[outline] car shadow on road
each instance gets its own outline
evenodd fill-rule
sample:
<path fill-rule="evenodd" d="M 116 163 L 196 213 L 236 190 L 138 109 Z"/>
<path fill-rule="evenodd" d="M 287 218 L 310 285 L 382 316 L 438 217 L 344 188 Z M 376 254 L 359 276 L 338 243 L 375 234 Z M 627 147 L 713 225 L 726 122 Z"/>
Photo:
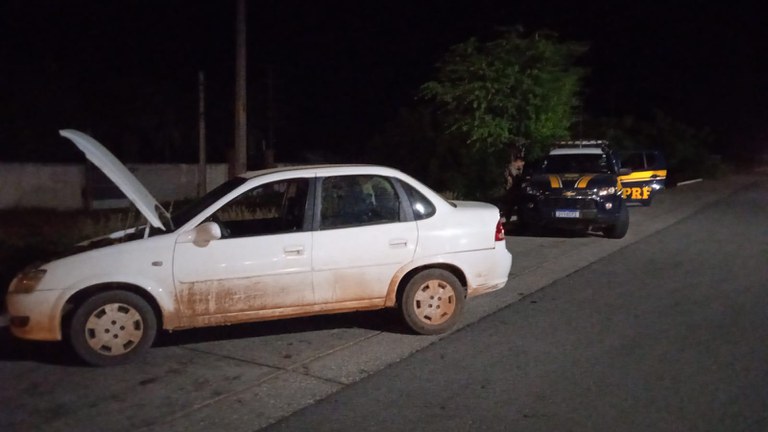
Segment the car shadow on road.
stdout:
<path fill-rule="evenodd" d="M 244 339 L 285 334 L 292 334 L 346 328 L 357 328 L 386 333 L 407 334 L 415 334 L 403 323 L 399 312 L 395 309 L 385 309 L 373 311 L 357 312 L 257 322 L 225 326 L 199 328 L 170 332 L 160 332 L 154 346 L 177 346 L 215 341 Z"/>
<path fill-rule="evenodd" d="M 403 322 L 398 310 L 392 308 L 373 311 L 356 312 L 240 324 L 225 326 L 190 329 L 171 332 L 160 331 L 153 346 L 158 347 L 180 346 L 208 342 L 244 339 L 286 334 L 292 334 L 346 328 L 357 328 L 379 332 L 401 334 L 414 334 Z M 0 362 L 32 362 L 63 366 L 90 367 L 81 361 L 65 342 L 45 342 L 21 340 L 12 336 L 8 327 L 0 327 Z"/>

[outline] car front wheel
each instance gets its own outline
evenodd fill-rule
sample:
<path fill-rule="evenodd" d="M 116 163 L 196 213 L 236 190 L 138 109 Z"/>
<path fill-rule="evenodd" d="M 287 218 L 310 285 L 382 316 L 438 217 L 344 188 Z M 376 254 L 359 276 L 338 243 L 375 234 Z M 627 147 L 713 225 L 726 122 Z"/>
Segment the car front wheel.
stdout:
<path fill-rule="evenodd" d="M 623 201 L 620 205 L 621 205 L 619 216 L 615 224 L 605 227 L 603 230 L 604 235 L 609 238 L 614 239 L 619 239 L 623 238 L 626 234 L 628 230 L 629 224 L 629 212 L 626 205 Z"/>
<path fill-rule="evenodd" d="M 157 328 L 157 322 L 154 312 L 147 302 L 137 295 L 124 291 L 108 291 L 93 296 L 81 304 L 75 312 L 69 325 L 69 341 L 77 355 L 87 363 L 97 366 L 108 366 L 126 363 L 140 355 L 150 347 L 154 340 Z"/>
<path fill-rule="evenodd" d="M 417 274 L 407 285 L 403 294 L 400 307 L 405 321 L 412 330 L 421 334 L 439 334 L 447 331 L 455 325 L 461 314 L 465 301 L 465 291 L 456 277 L 447 271 L 438 269 L 430 269 Z"/>

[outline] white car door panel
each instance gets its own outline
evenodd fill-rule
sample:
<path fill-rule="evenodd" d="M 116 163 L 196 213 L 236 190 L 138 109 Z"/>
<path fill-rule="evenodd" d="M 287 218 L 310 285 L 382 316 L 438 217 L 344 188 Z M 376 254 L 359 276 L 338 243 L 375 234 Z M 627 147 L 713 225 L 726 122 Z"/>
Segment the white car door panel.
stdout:
<path fill-rule="evenodd" d="M 313 263 L 316 298 L 319 303 L 325 303 L 384 298 L 391 279 L 398 269 L 413 259 L 417 238 L 416 222 L 396 223 L 318 231 L 314 233 Z"/>
<path fill-rule="evenodd" d="M 214 315 L 307 305 L 314 303 L 311 270 L 311 233 L 300 232 L 267 236 L 215 240 L 203 247 L 188 243 L 177 243 L 174 261 L 174 273 L 177 286 L 177 293 L 182 312 L 186 316 Z"/>
<path fill-rule="evenodd" d="M 319 230 L 314 232 L 312 256 L 316 299 L 318 303 L 340 303 L 352 301 L 384 299 L 391 279 L 399 268 L 413 259 L 418 235 L 416 222 L 403 221 L 401 199 L 392 181 L 384 176 L 359 175 L 326 177 L 320 182 L 319 197 L 320 209 L 318 215 Z"/>
<path fill-rule="evenodd" d="M 174 257 L 174 276 L 181 313 L 187 317 L 232 315 L 232 319 L 223 321 L 237 321 L 236 315 L 266 310 L 307 306 L 314 304 L 311 267 L 312 234 L 304 229 L 304 213 L 310 180 L 303 178 L 296 178 L 264 183 L 249 189 L 216 210 L 208 220 L 189 233 L 183 233 L 178 237 Z"/>

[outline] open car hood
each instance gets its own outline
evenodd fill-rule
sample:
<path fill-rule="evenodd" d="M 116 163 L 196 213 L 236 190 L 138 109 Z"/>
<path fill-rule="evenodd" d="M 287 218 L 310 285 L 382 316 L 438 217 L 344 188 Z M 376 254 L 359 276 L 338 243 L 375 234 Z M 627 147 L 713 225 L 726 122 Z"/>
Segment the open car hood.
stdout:
<path fill-rule="evenodd" d="M 59 130 L 60 135 L 71 140 L 86 156 L 89 160 L 105 173 L 134 204 L 152 226 L 167 231 L 170 227 L 163 224 L 161 217 L 167 221 L 170 220 L 168 213 L 126 167 L 111 153 L 102 145 L 94 139 L 79 131 L 71 129 Z"/>

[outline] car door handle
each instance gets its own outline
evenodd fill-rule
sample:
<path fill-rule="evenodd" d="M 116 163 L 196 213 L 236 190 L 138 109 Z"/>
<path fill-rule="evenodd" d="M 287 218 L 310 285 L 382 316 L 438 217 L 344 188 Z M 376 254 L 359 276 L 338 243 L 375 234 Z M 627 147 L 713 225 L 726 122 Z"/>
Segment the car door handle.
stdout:
<path fill-rule="evenodd" d="M 286 255 L 303 255 L 304 251 L 304 247 L 301 245 L 293 245 L 289 246 L 285 246 L 283 250 Z"/>
<path fill-rule="evenodd" d="M 659 177 L 659 176 L 655 174 L 654 174 L 650 176 L 652 177 L 650 178 L 655 179 Z"/>
<path fill-rule="evenodd" d="M 406 247 L 408 243 L 408 239 L 390 239 L 389 242 L 389 246 L 392 247 Z"/>

